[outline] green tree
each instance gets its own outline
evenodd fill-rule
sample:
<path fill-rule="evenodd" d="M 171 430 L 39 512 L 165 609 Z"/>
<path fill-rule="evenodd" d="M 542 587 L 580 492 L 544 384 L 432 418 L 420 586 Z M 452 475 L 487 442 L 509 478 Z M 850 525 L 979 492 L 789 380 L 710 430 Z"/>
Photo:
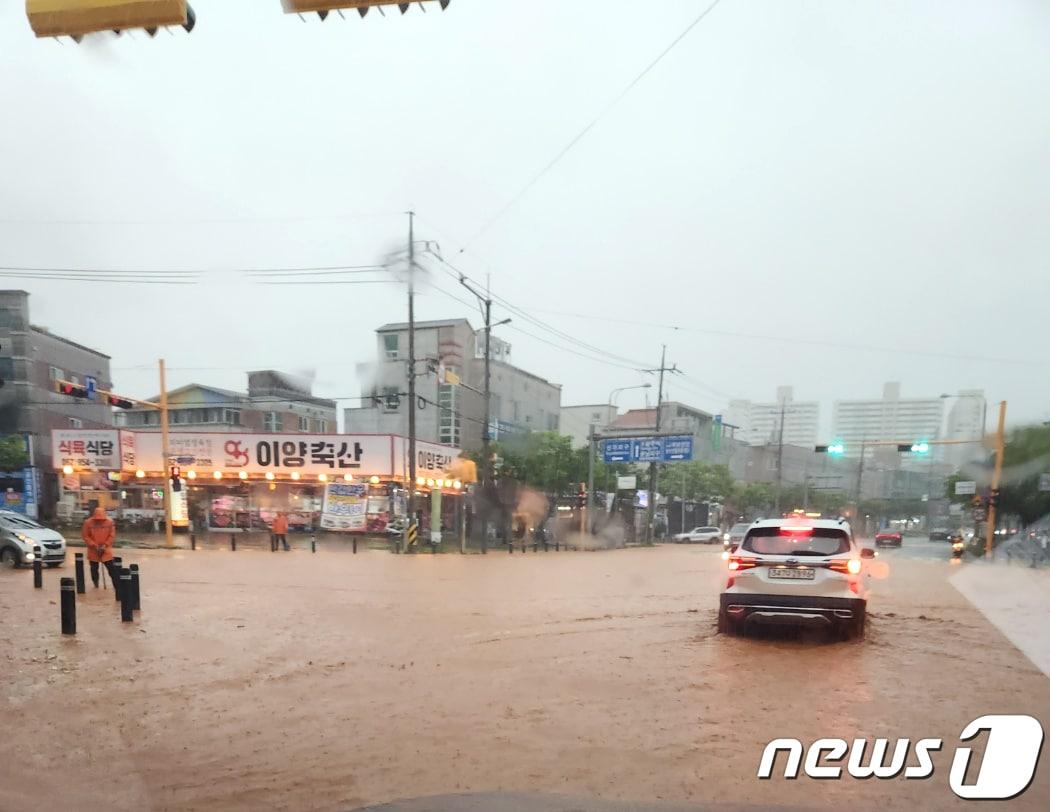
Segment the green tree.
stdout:
<path fill-rule="evenodd" d="M 1038 488 L 1040 474 L 1050 473 L 1050 426 L 1030 426 L 1014 430 L 1004 448 L 1004 467 L 1000 490 L 999 513 L 1015 514 L 1026 526 L 1050 513 L 1050 492 L 1041 492 Z"/>
<path fill-rule="evenodd" d="M 9 471 L 18 470 L 28 465 L 28 453 L 25 438 L 19 434 L 0 435 L 0 470 Z"/>

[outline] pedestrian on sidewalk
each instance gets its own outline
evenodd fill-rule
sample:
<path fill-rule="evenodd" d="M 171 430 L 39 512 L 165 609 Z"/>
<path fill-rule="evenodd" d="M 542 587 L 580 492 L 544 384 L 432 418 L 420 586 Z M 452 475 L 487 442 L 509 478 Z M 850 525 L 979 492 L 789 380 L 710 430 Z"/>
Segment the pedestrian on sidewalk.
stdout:
<path fill-rule="evenodd" d="M 105 565 L 115 586 L 118 582 L 119 575 L 113 562 L 114 555 L 113 548 L 115 540 L 115 527 L 113 521 L 107 516 L 104 507 L 96 507 L 91 517 L 85 520 L 82 527 L 82 538 L 86 545 L 87 553 L 90 569 L 90 576 L 95 588 L 99 587 L 99 563 Z"/>
<path fill-rule="evenodd" d="M 284 551 L 290 550 L 287 540 L 288 524 L 287 514 L 283 512 L 279 512 L 273 520 L 271 529 L 276 542 L 282 543 Z"/>

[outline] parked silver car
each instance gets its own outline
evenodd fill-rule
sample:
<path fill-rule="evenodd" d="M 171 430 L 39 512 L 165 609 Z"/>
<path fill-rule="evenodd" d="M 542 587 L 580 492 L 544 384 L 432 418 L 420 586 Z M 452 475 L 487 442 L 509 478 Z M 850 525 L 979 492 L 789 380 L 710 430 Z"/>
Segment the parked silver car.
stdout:
<path fill-rule="evenodd" d="M 63 564 L 66 556 L 66 542 L 63 536 L 56 531 L 43 526 L 27 516 L 13 511 L 0 510 L 0 565 L 12 568 L 33 563 L 34 557 L 34 547 L 41 547 L 41 559 L 49 567 L 57 567 Z"/>

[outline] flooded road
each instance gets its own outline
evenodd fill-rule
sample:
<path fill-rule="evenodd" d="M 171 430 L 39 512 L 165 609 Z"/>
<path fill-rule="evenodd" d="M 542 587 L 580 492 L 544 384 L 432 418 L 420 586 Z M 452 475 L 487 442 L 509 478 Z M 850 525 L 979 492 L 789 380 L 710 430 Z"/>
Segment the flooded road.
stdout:
<path fill-rule="evenodd" d="M 52 805 L 83 809 L 341 809 L 421 795 L 475 791 L 540 791 L 614 799 L 775 803 L 830 808 L 849 802 L 859 809 L 953 809 L 964 805 L 948 787 L 948 771 L 959 733 L 969 721 L 988 713 L 1028 713 L 1050 723 L 1050 682 L 947 581 L 956 570 L 946 559 L 881 556 L 865 641 L 845 643 L 794 634 L 730 639 L 714 630 L 724 564 L 711 547 L 668 546 L 608 552 L 419 556 L 197 551 L 124 553 L 142 566 L 143 612 L 134 624 L 121 624 L 112 593 L 92 589 L 78 604 L 78 637 L 59 639 L 57 571 L 46 571 L 44 591 L 33 591 L 28 571 L 0 571 L 0 669 L 5 737 L 0 747 L 0 810 Z M 945 750 L 933 754 L 936 773 L 927 780 L 757 780 L 762 749 L 773 738 L 869 737 L 944 738 Z M 1010 803 L 1019 810 L 1050 808 L 1050 779 L 1045 768 L 1025 794 Z"/>

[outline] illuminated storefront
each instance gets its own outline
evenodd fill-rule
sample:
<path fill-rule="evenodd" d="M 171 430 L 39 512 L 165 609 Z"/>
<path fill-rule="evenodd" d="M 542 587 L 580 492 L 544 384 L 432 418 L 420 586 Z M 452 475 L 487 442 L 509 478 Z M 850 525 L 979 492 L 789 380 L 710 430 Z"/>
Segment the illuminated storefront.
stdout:
<path fill-rule="evenodd" d="M 173 467 L 179 471 L 183 489 L 173 493 L 172 519 L 176 527 L 228 531 L 266 530 L 278 512 L 286 513 L 291 532 L 326 529 L 384 533 L 390 522 L 406 513 L 407 439 L 394 435 L 365 435 L 241 434 L 194 432 L 170 432 L 167 462 L 163 458 L 159 432 L 55 430 L 52 434 L 53 458 L 62 475 L 63 497 L 73 511 L 84 512 L 93 500 L 117 511 L 129 524 L 141 523 L 144 530 L 163 521 L 163 490 Z M 438 489 L 450 495 L 461 493 L 465 484 L 449 473 L 462 465 L 457 448 L 418 441 L 416 459 L 422 492 Z"/>

